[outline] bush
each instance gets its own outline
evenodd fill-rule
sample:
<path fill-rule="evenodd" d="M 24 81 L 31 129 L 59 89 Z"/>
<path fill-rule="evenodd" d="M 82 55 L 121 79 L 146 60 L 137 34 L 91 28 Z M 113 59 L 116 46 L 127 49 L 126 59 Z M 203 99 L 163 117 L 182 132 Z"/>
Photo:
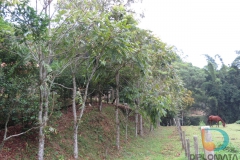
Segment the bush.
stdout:
<path fill-rule="evenodd" d="M 234 123 L 240 124 L 240 120 L 238 120 Z"/>
<path fill-rule="evenodd" d="M 203 120 L 206 119 L 205 116 L 193 116 L 191 117 L 186 117 L 186 120 L 188 120 L 190 124 L 189 125 L 199 126 L 201 122 L 201 125 L 206 125 L 205 121 Z"/>
<path fill-rule="evenodd" d="M 206 125 L 202 120 L 199 122 L 199 126 L 206 126 Z"/>

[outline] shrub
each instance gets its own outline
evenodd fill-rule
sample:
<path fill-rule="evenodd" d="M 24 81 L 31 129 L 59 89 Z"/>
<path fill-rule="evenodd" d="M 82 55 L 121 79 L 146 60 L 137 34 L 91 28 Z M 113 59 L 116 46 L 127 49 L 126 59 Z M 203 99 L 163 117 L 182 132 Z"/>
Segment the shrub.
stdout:
<path fill-rule="evenodd" d="M 207 124 L 203 123 L 205 122 L 201 120 L 199 123 L 199 126 L 205 126 Z"/>
<path fill-rule="evenodd" d="M 204 120 L 206 119 L 205 116 L 190 116 L 185 118 L 191 123 L 188 125 L 199 126 L 200 124 L 201 122 L 201 125 L 206 125 L 205 121 Z"/>
<path fill-rule="evenodd" d="M 238 120 L 234 123 L 240 124 L 240 120 Z"/>

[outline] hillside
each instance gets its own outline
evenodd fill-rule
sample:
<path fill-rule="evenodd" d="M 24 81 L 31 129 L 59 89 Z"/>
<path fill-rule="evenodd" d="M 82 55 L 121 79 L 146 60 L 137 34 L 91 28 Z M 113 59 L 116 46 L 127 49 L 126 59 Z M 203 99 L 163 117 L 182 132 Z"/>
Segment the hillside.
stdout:
<path fill-rule="evenodd" d="M 120 111 L 121 135 L 121 148 L 119 152 L 115 150 L 115 119 L 114 115 L 115 107 L 109 104 L 103 104 L 103 111 L 100 113 L 96 107 L 87 107 L 83 119 L 82 123 L 79 129 L 79 147 L 80 159 L 97 160 L 101 160 L 105 159 L 112 160 L 112 159 L 121 160 L 166 160 L 170 159 L 175 160 L 185 160 L 184 150 L 182 150 L 181 143 L 178 133 L 175 126 L 162 126 L 157 128 L 152 132 L 149 133 L 149 127 L 146 122 L 144 123 L 145 129 L 145 136 L 141 137 L 135 138 L 134 133 L 134 116 L 129 116 L 128 139 L 126 144 L 125 137 L 125 128 L 124 115 Z M 48 133 L 46 138 L 45 157 L 46 160 L 72 160 L 72 112 L 70 106 L 67 111 L 63 109 L 61 117 L 52 116 L 48 125 L 56 129 L 56 133 Z M 36 159 L 37 155 L 37 131 L 33 131 L 26 135 L 14 138 L 6 143 L 4 149 L 0 154 L 0 160 L 17 160 L 21 159 L 26 160 Z M 228 124 L 224 129 L 221 125 L 220 128 L 227 132 L 229 136 L 230 142 L 226 149 L 218 153 L 221 154 L 235 154 L 240 158 L 239 137 L 238 139 L 239 124 Z M 199 137 L 199 148 L 202 153 L 202 147 L 200 137 L 201 137 L 200 133 L 199 126 L 183 126 L 182 128 L 185 132 L 187 137 L 190 139 L 191 147 L 191 153 L 194 153 L 193 144 L 193 136 L 196 135 Z M 214 143 L 218 144 L 222 142 L 222 136 L 213 131 L 213 139 Z M 16 133 L 21 130 L 20 126 L 9 127 L 9 133 Z M 3 131 L 1 131 L 0 133 L 2 137 Z"/>
<path fill-rule="evenodd" d="M 117 154 L 115 147 L 115 118 L 114 114 L 115 108 L 113 105 L 107 104 L 103 104 L 103 108 L 102 112 L 99 112 L 97 107 L 87 107 L 83 116 L 83 119 L 79 129 L 79 147 L 80 157 L 84 159 L 107 159 Z M 56 132 L 47 132 L 45 151 L 45 159 L 73 159 L 72 155 L 73 151 L 72 146 L 72 108 L 68 106 L 68 110 L 61 111 L 62 115 L 57 115 L 51 116 L 50 120 L 48 124 L 53 128 L 56 129 Z M 13 138 L 6 142 L 3 150 L 0 154 L 0 160 L 13 159 L 36 159 L 38 146 L 37 147 L 38 141 L 38 129 L 25 135 Z M 122 112 L 120 111 L 120 118 L 121 134 L 120 145 L 123 146 L 126 144 L 125 137 L 125 118 Z M 132 139 L 135 139 L 134 134 L 134 118 L 131 114 L 129 118 L 128 135 L 128 142 L 131 142 Z M 21 126 L 14 126 L 9 128 L 8 136 L 14 133 L 21 132 Z M 5 131 L 1 130 L 0 135 L 2 137 L 4 132 Z M 149 128 L 145 128 L 145 133 L 147 133 Z M 145 127 L 147 127 L 145 122 Z"/>

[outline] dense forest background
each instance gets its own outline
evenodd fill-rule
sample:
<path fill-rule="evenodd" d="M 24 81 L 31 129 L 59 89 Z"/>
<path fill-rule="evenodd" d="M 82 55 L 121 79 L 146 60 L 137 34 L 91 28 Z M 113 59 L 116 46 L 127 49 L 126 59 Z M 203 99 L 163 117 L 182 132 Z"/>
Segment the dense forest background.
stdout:
<path fill-rule="evenodd" d="M 236 58 L 231 64 L 227 65 L 224 64 L 224 60 L 218 55 L 212 57 L 205 55 L 208 65 L 202 68 L 195 67 L 188 63 L 178 63 L 179 71 L 186 88 L 191 91 L 195 102 L 191 107 L 197 109 L 203 110 L 206 114 L 206 116 L 213 115 L 218 115 L 222 117 L 227 123 L 233 123 L 237 121 L 240 117 L 239 116 L 239 89 L 239 60 L 238 51 L 236 51 Z M 220 61 L 221 63 L 217 65 L 216 61 Z"/>
<path fill-rule="evenodd" d="M 74 157 L 78 159 L 78 129 L 83 124 L 81 120 L 85 109 L 97 100 L 99 112 L 102 112 L 102 102 L 115 104 L 116 146 L 119 150 L 119 137 L 120 133 L 119 120 L 119 108 L 127 116 L 132 112 L 135 116 L 136 127 L 136 135 L 142 135 L 142 121 L 147 120 L 154 126 L 160 124 L 167 125 L 176 116 L 185 117 L 189 110 L 199 110 L 204 111 L 205 115 L 219 115 L 228 123 L 232 123 L 240 119 L 239 73 L 240 55 L 236 50 L 236 59 L 228 66 L 224 64 L 220 56 L 212 57 L 205 55 L 208 65 L 203 68 L 199 68 L 183 61 L 177 53 L 177 49 L 164 43 L 150 31 L 139 28 L 138 23 L 140 19 L 135 18 L 143 15 L 135 12 L 130 6 L 137 1 L 116 1 L 112 0 L 106 1 L 78 1 L 73 0 L 69 1 L 59 1 L 55 6 L 55 13 L 51 12 L 51 1 L 43 1 L 42 9 L 30 7 L 27 1 L 0 1 L 0 9 L 0 61 L 1 65 L 0 72 L 0 126 L 5 132 L 0 148 L 1 149 L 6 141 L 13 137 L 7 135 L 8 126 L 21 125 L 23 131 L 14 136 L 19 136 L 35 129 L 39 130 L 39 144 L 38 159 L 43 159 L 44 153 L 45 136 L 48 132 L 52 132 L 56 130 L 48 124 L 52 117 L 61 116 L 61 111 L 72 105 L 72 116 L 73 138 Z M 221 61 L 221 64 L 216 64 L 216 59 Z M 183 121 L 185 125 L 192 124 Z"/>

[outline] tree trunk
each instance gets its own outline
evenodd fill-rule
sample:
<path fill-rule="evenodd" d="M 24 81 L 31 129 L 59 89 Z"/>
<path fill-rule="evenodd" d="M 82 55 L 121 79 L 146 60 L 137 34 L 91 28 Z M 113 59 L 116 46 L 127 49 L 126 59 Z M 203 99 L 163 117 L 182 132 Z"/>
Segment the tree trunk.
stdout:
<path fill-rule="evenodd" d="M 97 68 L 98 64 L 98 62 L 95 67 L 94 67 L 90 76 L 86 84 L 86 87 L 84 93 L 81 109 L 79 116 L 80 117 L 77 117 L 75 101 L 76 93 L 76 83 L 75 74 L 73 74 L 73 106 L 74 122 L 74 137 L 73 135 L 74 141 L 74 158 L 77 159 L 78 159 L 78 130 L 79 124 L 81 121 L 81 119 L 83 115 L 85 109 L 85 105 L 87 98 L 88 91 L 89 85 L 90 82 Z M 75 67 L 76 69 L 76 66 Z M 81 93 L 80 94 L 81 96 Z"/>
<path fill-rule="evenodd" d="M 135 99 L 136 106 L 137 104 L 137 109 L 135 111 L 135 135 L 137 138 L 138 134 L 138 126 L 139 124 L 140 125 L 139 122 L 139 117 L 138 119 L 139 113 L 138 115 L 139 110 L 140 106 L 139 108 L 140 100 L 139 93 L 138 96 L 136 100 Z M 140 88 L 140 85 L 138 80 L 137 87 L 138 88 Z M 139 127 L 139 131 L 140 130 L 140 126 Z"/>
<path fill-rule="evenodd" d="M 107 90 L 107 105 L 109 103 L 110 97 L 110 92 L 111 91 Z"/>
<path fill-rule="evenodd" d="M 160 125 L 160 119 L 158 117 L 157 123 L 157 127 L 161 126 Z"/>
<path fill-rule="evenodd" d="M 126 116 L 126 120 L 125 133 L 125 140 L 127 143 L 128 137 L 128 113 Z"/>
<path fill-rule="evenodd" d="M 184 116 L 183 115 L 183 110 L 182 113 L 182 127 L 183 125 L 183 120 L 184 122 L 183 118 Z"/>
<path fill-rule="evenodd" d="M 44 158 L 44 154 L 45 136 L 44 129 L 47 124 L 48 116 L 48 88 L 46 80 L 47 78 L 47 71 L 42 61 L 39 65 L 40 75 L 39 74 L 40 84 L 40 101 L 39 110 L 38 121 L 40 126 L 39 129 L 39 143 L 38 158 L 39 160 L 43 160 Z M 40 55 L 40 59 L 43 59 L 43 55 Z"/>
<path fill-rule="evenodd" d="M 48 105 L 49 101 L 48 99 L 49 93 L 49 88 L 47 84 L 47 76 L 48 72 L 46 67 L 45 64 L 49 64 L 50 60 L 51 59 L 49 57 L 45 57 L 44 53 L 40 49 L 38 53 L 39 72 L 39 76 L 40 86 L 39 85 L 40 93 L 40 99 L 39 110 L 38 121 L 40 126 L 39 129 L 39 141 L 38 158 L 39 160 L 43 160 L 44 158 L 44 154 L 45 136 L 44 129 L 47 125 L 49 109 Z M 49 16 L 50 17 L 50 1 L 44 0 L 44 4 L 48 4 L 49 14 L 47 12 L 47 7 L 43 10 L 45 10 L 45 14 Z M 49 44 L 48 48 L 50 57 L 51 57 L 52 53 L 51 52 L 51 45 Z M 48 33 L 50 36 L 50 22 L 49 25 L 49 33 Z M 37 0 L 36 2 L 36 10 L 37 8 Z"/>
<path fill-rule="evenodd" d="M 116 126 L 116 146 L 118 151 L 120 147 L 120 128 L 119 124 L 120 126 L 119 121 L 119 111 L 118 107 L 119 103 L 119 71 L 117 71 L 116 78 L 116 105 L 115 110 Z"/>
<path fill-rule="evenodd" d="M 76 95 L 76 91 L 77 87 L 76 86 L 76 82 L 75 73 L 72 73 L 73 89 L 72 103 L 73 113 L 74 123 L 73 127 L 74 131 L 73 137 L 74 143 L 73 141 L 74 145 L 74 158 L 77 159 L 78 159 L 78 132 L 77 117 L 77 113 L 75 99 Z"/>
<path fill-rule="evenodd" d="M 79 115 L 78 122 L 78 126 L 81 121 L 81 119 L 83 115 L 85 108 L 85 104 L 87 99 L 88 93 L 89 84 L 93 76 L 94 75 L 99 64 L 99 58 L 98 60 L 97 58 L 96 63 L 88 80 L 87 79 L 86 87 L 84 92 L 83 101 L 81 108 L 81 111 Z"/>
<path fill-rule="evenodd" d="M 99 108 L 100 113 L 102 110 L 102 96 L 100 84 L 98 84 L 98 88 L 99 102 L 98 101 Z"/>
<path fill-rule="evenodd" d="M 151 133 L 154 129 L 154 128 L 153 124 L 150 124 L 150 131 Z"/>
<path fill-rule="evenodd" d="M 125 126 L 125 140 L 127 144 L 128 136 L 128 126 L 129 112 L 129 108 L 128 110 L 127 106 L 125 106 L 126 113 L 125 120 L 126 125 Z"/>
<path fill-rule="evenodd" d="M 140 136 L 143 136 L 143 123 L 142 116 L 143 115 L 139 114 L 139 124 L 140 122 L 139 127 Z"/>
<path fill-rule="evenodd" d="M 135 135 L 137 138 L 138 134 L 138 113 L 139 112 L 135 111 Z"/>
<path fill-rule="evenodd" d="M 93 97 L 91 93 L 90 98 L 90 104 L 93 105 Z"/>
<path fill-rule="evenodd" d="M 111 100 L 114 104 L 113 100 L 114 102 L 115 96 L 115 92 L 113 88 L 111 91 L 112 93 Z"/>

